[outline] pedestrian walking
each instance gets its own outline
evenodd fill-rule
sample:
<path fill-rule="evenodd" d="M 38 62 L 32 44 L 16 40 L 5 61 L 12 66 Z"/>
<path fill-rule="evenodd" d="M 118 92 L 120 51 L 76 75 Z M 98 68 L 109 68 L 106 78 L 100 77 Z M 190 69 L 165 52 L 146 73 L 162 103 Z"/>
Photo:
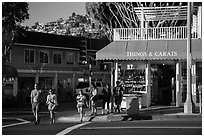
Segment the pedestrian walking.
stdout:
<path fill-rule="evenodd" d="M 123 87 L 121 86 L 119 81 L 116 82 L 116 88 L 115 86 L 113 94 L 115 101 L 115 112 L 116 114 L 118 110 L 118 113 L 120 113 L 121 105 L 123 94 Z"/>
<path fill-rule="evenodd" d="M 76 98 L 77 104 L 77 108 L 78 112 L 80 115 L 80 121 L 82 122 L 83 121 L 83 117 L 85 113 L 84 112 L 85 105 L 87 105 L 88 107 L 85 95 L 83 95 L 83 91 L 81 89 L 79 92 L 79 96 L 78 94 Z"/>
<path fill-rule="evenodd" d="M 34 85 L 34 88 L 31 92 L 31 99 L 32 111 L 35 118 L 35 125 L 39 124 L 40 122 L 40 118 L 39 114 L 40 108 L 41 98 L 42 100 L 41 94 L 41 90 L 38 89 L 38 85 L 36 82 Z"/>
<path fill-rule="evenodd" d="M 97 113 L 97 102 L 98 100 L 97 91 L 98 93 L 96 85 L 93 83 L 91 85 L 90 91 L 91 89 L 91 97 L 90 98 L 91 102 L 91 106 L 92 112 L 91 116 L 95 116 Z"/>
<path fill-rule="evenodd" d="M 55 122 L 55 111 L 57 108 L 58 104 L 56 95 L 54 94 L 54 90 L 50 89 L 49 90 L 49 95 L 48 93 L 46 103 L 48 106 L 48 110 L 50 113 L 50 124 L 56 123 Z"/>
<path fill-rule="evenodd" d="M 104 114 L 105 108 L 106 103 L 107 105 L 107 114 L 109 114 L 109 106 L 111 95 L 111 89 L 109 84 L 105 84 L 107 85 L 103 88 L 102 92 L 103 94 L 103 101 L 102 110 L 102 114 Z"/>

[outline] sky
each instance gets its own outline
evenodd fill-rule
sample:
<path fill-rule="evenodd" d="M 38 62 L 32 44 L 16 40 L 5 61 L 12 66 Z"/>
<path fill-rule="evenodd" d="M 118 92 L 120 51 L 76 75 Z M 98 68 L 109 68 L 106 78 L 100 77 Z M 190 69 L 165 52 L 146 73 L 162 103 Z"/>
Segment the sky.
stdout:
<path fill-rule="evenodd" d="M 85 2 L 28 2 L 29 6 L 29 8 L 28 12 L 30 15 L 29 14 L 29 19 L 24 21 L 22 24 L 26 26 L 30 26 L 35 25 L 33 24 L 37 22 L 42 23 L 47 23 L 53 21 L 55 21 L 61 18 L 63 19 L 67 19 L 68 17 L 72 15 L 73 12 L 80 15 L 85 15 Z"/>

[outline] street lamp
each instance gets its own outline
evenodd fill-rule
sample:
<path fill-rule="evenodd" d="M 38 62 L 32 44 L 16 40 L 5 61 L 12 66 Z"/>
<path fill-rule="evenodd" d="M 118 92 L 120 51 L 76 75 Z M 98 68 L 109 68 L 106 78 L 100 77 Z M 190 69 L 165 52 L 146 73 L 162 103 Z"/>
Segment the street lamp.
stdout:
<path fill-rule="evenodd" d="M 187 93 L 186 97 L 187 95 L 186 102 L 184 104 L 184 113 L 188 114 L 192 114 L 193 109 L 192 108 L 191 91 L 191 66 L 192 62 L 190 61 L 192 61 L 191 46 L 191 2 L 188 2 L 187 23 Z"/>

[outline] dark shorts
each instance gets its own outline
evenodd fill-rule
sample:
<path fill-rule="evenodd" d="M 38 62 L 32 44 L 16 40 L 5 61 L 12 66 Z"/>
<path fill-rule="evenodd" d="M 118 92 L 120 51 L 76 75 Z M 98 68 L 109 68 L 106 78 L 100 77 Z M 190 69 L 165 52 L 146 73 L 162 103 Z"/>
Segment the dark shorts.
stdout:
<path fill-rule="evenodd" d="M 97 103 L 98 99 L 98 96 L 94 96 L 91 100 L 95 103 Z"/>
<path fill-rule="evenodd" d="M 40 102 L 33 102 L 32 105 L 32 110 L 39 112 L 40 110 Z"/>
<path fill-rule="evenodd" d="M 115 104 L 117 105 L 121 105 L 122 99 L 121 97 L 116 97 L 115 100 Z"/>

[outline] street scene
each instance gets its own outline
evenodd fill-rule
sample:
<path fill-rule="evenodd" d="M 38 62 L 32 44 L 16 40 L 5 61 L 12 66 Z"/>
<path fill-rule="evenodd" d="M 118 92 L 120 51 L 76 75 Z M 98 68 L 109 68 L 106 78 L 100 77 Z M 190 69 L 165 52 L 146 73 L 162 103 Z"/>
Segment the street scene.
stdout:
<path fill-rule="evenodd" d="M 202 135 L 202 28 L 202 2 L 2 2 L 2 135 Z"/>

